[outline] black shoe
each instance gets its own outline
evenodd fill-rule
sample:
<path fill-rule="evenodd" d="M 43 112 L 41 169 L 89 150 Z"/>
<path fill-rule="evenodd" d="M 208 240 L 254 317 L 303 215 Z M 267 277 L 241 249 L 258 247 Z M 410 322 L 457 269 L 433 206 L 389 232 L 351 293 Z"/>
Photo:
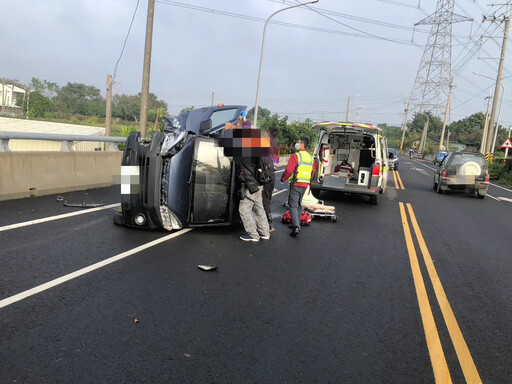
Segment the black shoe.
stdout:
<path fill-rule="evenodd" d="M 290 236 L 294 236 L 293 237 L 297 236 L 300 232 L 300 228 L 298 227 L 294 227 L 292 231 L 290 232 Z"/>

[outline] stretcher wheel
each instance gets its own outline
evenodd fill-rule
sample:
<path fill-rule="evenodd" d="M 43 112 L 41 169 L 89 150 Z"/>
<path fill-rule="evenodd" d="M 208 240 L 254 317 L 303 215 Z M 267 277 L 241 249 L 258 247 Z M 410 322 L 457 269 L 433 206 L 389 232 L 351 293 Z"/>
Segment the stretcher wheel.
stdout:
<path fill-rule="evenodd" d="M 331 221 L 334 223 L 337 221 L 338 217 L 337 215 L 334 215 L 331 217 Z"/>

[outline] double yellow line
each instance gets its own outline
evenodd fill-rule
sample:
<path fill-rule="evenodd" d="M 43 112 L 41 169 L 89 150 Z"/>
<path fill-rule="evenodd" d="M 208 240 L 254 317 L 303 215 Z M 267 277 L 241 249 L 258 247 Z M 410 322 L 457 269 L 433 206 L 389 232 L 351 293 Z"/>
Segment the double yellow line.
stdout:
<path fill-rule="evenodd" d="M 393 169 L 393 175 L 395 187 L 396 189 L 400 189 L 405 190 L 405 189 L 399 174 L 396 170 Z M 398 179 L 398 184 L 397 182 Z"/>
<path fill-rule="evenodd" d="M 400 202 L 399 204 L 403 228 L 416 292 L 421 316 L 425 332 L 427 345 L 434 373 L 436 384 L 452 383 L 451 377 L 439 336 L 421 271 L 404 204 Z M 481 384 L 482 382 L 473 360 L 448 300 L 419 227 L 411 205 L 407 202 L 407 209 L 411 223 L 429 275 L 432 285 L 452 342 L 454 347 L 467 384 Z"/>

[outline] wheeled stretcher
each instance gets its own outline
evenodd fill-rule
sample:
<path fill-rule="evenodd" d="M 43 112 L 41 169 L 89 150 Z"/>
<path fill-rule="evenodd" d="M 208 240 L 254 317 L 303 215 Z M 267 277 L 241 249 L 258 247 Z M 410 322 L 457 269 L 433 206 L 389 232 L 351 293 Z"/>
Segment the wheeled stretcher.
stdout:
<path fill-rule="evenodd" d="M 318 203 L 314 205 L 308 206 L 303 204 L 303 208 L 308 212 L 309 212 L 312 217 L 322 217 L 329 218 L 332 222 L 336 222 L 338 218 L 336 214 L 335 209 L 327 209 L 314 207 L 320 205 L 324 206 L 324 202 L 322 200 L 318 200 Z"/>

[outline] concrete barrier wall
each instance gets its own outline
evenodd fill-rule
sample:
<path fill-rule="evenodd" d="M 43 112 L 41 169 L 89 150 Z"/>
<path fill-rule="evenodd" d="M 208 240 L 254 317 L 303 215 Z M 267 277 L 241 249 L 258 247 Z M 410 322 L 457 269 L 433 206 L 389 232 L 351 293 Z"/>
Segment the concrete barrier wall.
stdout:
<path fill-rule="evenodd" d="M 0 200 L 5 200 L 44 195 L 109 186 L 119 183 L 122 152 L 13 152 L 9 153 L 0 153 Z"/>
<path fill-rule="evenodd" d="M 101 152 L 18 152 L 0 153 L 0 201 L 46 195 L 86 189 L 110 186 L 114 184 L 119 184 L 122 152 Z M 280 166 L 286 165 L 290 155 L 280 157 Z"/>

